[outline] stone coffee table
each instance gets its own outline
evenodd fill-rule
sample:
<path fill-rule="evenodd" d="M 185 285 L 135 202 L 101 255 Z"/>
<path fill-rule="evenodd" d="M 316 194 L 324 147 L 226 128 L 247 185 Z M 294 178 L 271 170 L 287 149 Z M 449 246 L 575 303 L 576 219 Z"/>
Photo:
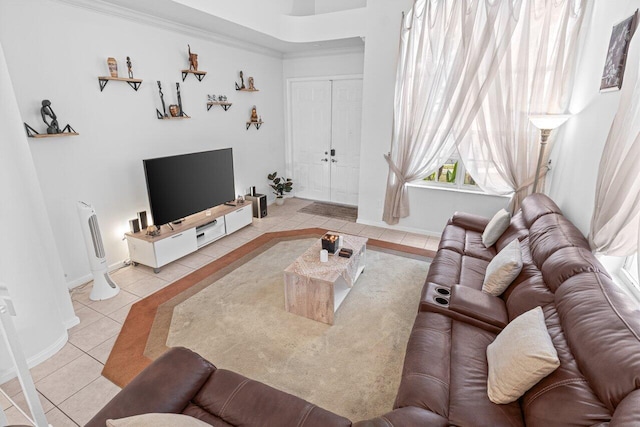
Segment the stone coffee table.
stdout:
<path fill-rule="evenodd" d="M 325 263 L 320 262 L 321 240 L 317 240 L 311 247 L 284 270 L 285 309 L 289 312 L 332 325 L 334 321 L 334 314 L 346 297 L 365 267 L 367 238 L 342 234 L 343 238 L 343 248 L 349 248 L 353 250 L 353 255 L 349 258 L 339 257 L 337 253 L 329 255 L 329 261 Z M 340 234 L 335 231 L 331 234 Z"/>

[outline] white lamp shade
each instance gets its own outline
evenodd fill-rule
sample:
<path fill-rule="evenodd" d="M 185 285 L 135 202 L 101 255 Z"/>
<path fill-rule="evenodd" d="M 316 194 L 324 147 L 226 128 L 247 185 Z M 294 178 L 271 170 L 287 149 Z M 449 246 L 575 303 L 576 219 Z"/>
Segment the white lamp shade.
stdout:
<path fill-rule="evenodd" d="M 551 130 L 556 128 L 560 126 L 566 122 L 571 116 L 566 114 L 542 114 L 538 115 L 529 115 L 529 119 L 533 125 L 539 129 L 547 129 Z"/>

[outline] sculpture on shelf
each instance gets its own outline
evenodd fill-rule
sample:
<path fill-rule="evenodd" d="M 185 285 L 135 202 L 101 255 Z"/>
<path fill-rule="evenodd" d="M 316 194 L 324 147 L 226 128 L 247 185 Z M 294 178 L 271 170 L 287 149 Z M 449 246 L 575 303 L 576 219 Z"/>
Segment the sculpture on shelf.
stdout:
<path fill-rule="evenodd" d="M 180 87 L 179 82 L 176 82 L 177 100 L 178 100 L 179 116 L 183 116 L 186 115 L 183 110 L 181 99 Z"/>
<path fill-rule="evenodd" d="M 248 90 L 256 90 L 254 84 L 254 78 L 252 77 L 248 77 Z"/>
<path fill-rule="evenodd" d="M 213 95 L 207 95 L 208 102 L 214 102 L 216 101 L 216 97 L 214 93 Z"/>
<path fill-rule="evenodd" d="M 164 100 L 163 95 L 161 84 L 161 82 L 159 81 L 157 81 L 158 88 L 159 90 L 159 94 L 160 96 L 163 109 L 162 116 L 164 117 L 168 117 L 167 113 L 166 112 L 166 108 Z"/>
<path fill-rule="evenodd" d="M 251 116 L 250 120 L 252 123 L 256 123 L 260 121 L 259 120 L 257 113 L 256 107 L 255 104 L 252 108 L 251 112 Z"/>
<path fill-rule="evenodd" d="M 189 70 L 194 71 L 198 71 L 198 55 L 194 53 L 192 53 L 190 49 L 190 45 L 188 45 L 189 64 L 190 64 Z"/>
<path fill-rule="evenodd" d="M 133 78 L 132 64 L 129 56 L 127 56 L 126 59 L 127 66 L 128 70 L 128 74 L 129 78 Z"/>
<path fill-rule="evenodd" d="M 118 77 L 118 73 L 117 62 L 115 58 L 111 57 L 110 56 L 107 60 L 108 68 L 110 72 L 110 74 L 112 78 L 116 78 Z"/>
<path fill-rule="evenodd" d="M 238 85 L 237 81 L 235 84 L 236 90 L 241 90 L 246 88 L 244 82 L 243 73 L 241 70 L 239 73 L 241 81 L 241 85 Z"/>
<path fill-rule="evenodd" d="M 47 126 L 47 134 L 56 134 L 61 133 L 58 123 L 56 114 L 53 111 L 51 107 L 51 102 L 48 100 L 42 100 L 41 115 L 43 120 Z M 48 122 L 47 117 L 50 117 L 51 122 Z"/>
<path fill-rule="evenodd" d="M 179 115 L 179 106 L 174 104 L 173 104 L 169 106 L 169 111 L 171 116 L 174 117 L 178 117 Z"/>

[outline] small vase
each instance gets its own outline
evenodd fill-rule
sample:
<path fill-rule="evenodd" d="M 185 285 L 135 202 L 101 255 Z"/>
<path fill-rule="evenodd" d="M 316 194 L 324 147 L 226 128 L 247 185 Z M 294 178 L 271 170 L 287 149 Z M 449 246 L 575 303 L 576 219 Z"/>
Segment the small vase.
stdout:
<path fill-rule="evenodd" d="M 169 111 L 172 117 L 178 117 L 179 113 L 179 106 L 174 104 L 173 104 L 169 106 Z"/>
<path fill-rule="evenodd" d="M 284 198 L 282 197 L 276 197 L 275 204 L 279 206 L 282 206 L 284 203 Z"/>
<path fill-rule="evenodd" d="M 109 70 L 111 77 L 115 78 L 119 77 L 118 76 L 117 62 L 115 58 L 111 57 L 110 56 L 107 60 Z"/>

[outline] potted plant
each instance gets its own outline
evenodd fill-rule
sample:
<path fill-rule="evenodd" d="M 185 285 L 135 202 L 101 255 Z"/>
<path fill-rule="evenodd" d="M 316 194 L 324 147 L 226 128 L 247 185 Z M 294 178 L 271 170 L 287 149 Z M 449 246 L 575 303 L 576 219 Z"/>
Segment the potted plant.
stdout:
<path fill-rule="evenodd" d="M 284 202 L 283 194 L 291 192 L 293 184 L 292 179 L 279 177 L 277 175 L 277 171 L 267 176 L 267 178 L 273 183 L 269 184 L 274 191 L 273 191 L 276 196 L 276 205 L 282 205 Z"/>

